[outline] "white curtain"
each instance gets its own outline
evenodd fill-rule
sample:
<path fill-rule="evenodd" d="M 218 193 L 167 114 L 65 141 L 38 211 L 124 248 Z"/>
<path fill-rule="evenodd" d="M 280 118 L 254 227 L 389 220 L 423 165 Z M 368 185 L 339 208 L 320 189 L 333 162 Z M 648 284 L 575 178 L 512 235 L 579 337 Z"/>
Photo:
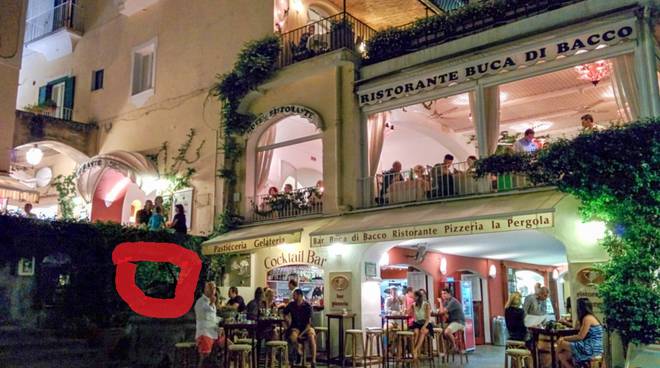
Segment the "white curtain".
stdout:
<path fill-rule="evenodd" d="M 386 122 L 389 122 L 391 116 L 390 112 L 383 112 L 381 113 L 373 114 L 369 116 L 367 125 L 368 135 L 368 150 L 369 176 L 375 176 L 378 168 L 379 161 L 382 151 L 385 134 L 385 126 Z"/>
<path fill-rule="evenodd" d="M 499 86 L 489 87 L 483 88 L 483 96 L 484 114 L 483 118 L 485 122 L 483 126 L 485 131 L 481 133 L 485 135 L 486 148 L 487 154 L 492 154 L 496 151 L 500 134 L 500 97 Z M 478 106 L 474 92 L 469 92 L 469 98 L 470 110 L 474 121 L 478 117 L 477 110 Z"/>
<path fill-rule="evenodd" d="M 263 193 L 268 188 L 265 188 L 270 170 L 274 151 L 274 150 L 261 151 L 257 152 L 256 173 L 256 181 L 257 185 L 256 189 L 256 193 Z M 258 142 L 260 146 L 266 146 L 271 145 L 275 142 L 276 134 L 276 125 L 273 125 L 263 133 Z"/>
<path fill-rule="evenodd" d="M 617 104 L 626 122 L 637 120 L 640 114 L 640 96 L 635 75 L 633 54 L 626 54 L 613 58 L 613 71 L 611 80 L 612 86 Z"/>

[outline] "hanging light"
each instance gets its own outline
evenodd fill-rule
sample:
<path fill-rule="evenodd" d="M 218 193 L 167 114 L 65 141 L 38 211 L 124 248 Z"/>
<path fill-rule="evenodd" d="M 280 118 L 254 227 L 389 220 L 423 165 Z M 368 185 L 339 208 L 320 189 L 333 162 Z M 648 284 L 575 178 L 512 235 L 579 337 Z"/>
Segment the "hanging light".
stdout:
<path fill-rule="evenodd" d="M 40 150 L 36 144 L 26 152 L 26 159 L 29 164 L 33 166 L 38 165 L 41 161 L 43 157 L 43 153 L 41 149 Z"/>
<path fill-rule="evenodd" d="M 575 68 L 579 75 L 579 79 L 591 82 L 595 87 L 599 82 L 599 81 L 605 78 L 611 74 L 611 67 L 610 63 L 605 60 L 600 60 L 593 63 L 585 64 L 577 66 Z"/>
<path fill-rule="evenodd" d="M 440 271 L 442 275 L 445 275 L 447 272 L 447 261 L 445 257 L 442 257 L 440 263 Z"/>
<path fill-rule="evenodd" d="M 495 278 L 497 274 L 497 269 L 495 265 L 491 264 L 489 268 L 488 274 L 490 278 Z"/>

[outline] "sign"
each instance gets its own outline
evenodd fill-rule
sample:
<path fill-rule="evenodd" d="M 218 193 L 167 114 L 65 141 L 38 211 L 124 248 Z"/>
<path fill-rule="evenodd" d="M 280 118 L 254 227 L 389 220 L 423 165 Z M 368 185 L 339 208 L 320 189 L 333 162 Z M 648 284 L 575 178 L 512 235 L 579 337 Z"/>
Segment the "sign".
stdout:
<path fill-rule="evenodd" d="M 336 311 L 344 311 L 342 310 L 351 311 L 352 299 L 351 295 L 352 291 L 352 272 L 329 272 L 330 288 L 330 309 Z"/>
<path fill-rule="evenodd" d="M 20 276 L 34 276 L 35 272 L 35 257 L 30 257 L 32 258 L 20 258 L 18 263 L 17 274 Z"/>
<path fill-rule="evenodd" d="M 283 244 L 288 244 L 299 243 L 301 239 L 301 230 L 290 233 L 285 233 L 254 238 L 250 238 L 241 240 L 236 240 L 214 244 L 203 245 L 202 250 L 202 255 L 212 255 L 236 252 L 242 252 L 277 246 Z"/>
<path fill-rule="evenodd" d="M 297 264 L 310 264 L 322 268 L 327 260 L 327 258 L 319 256 L 314 250 L 309 249 L 308 251 L 302 250 L 296 252 L 282 253 L 278 256 L 272 257 L 266 257 L 264 260 L 264 266 L 266 270 L 269 270 L 286 265 Z"/>
<path fill-rule="evenodd" d="M 602 301 L 597 291 L 598 285 L 604 281 L 604 276 L 599 270 L 594 267 L 594 263 L 588 262 L 576 263 L 569 264 L 569 270 L 571 270 L 574 276 L 574 281 L 570 284 L 575 290 L 575 295 L 576 299 L 571 302 L 573 312 L 575 312 L 577 307 L 577 299 L 582 298 L 588 298 L 592 303 L 594 310 L 594 312 L 598 318 L 603 318 Z"/>
<path fill-rule="evenodd" d="M 606 45 L 611 46 L 627 40 L 636 38 L 635 18 L 611 25 L 602 27 L 591 32 L 571 37 L 567 37 L 558 41 L 541 45 L 537 47 L 526 49 L 499 55 L 456 66 L 448 67 L 405 80 L 395 82 L 388 85 L 368 88 L 358 91 L 359 101 L 360 106 L 371 105 L 394 99 L 453 85 L 504 71 L 514 70 L 522 66 L 530 66 L 545 61 L 553 60 L 559 57 L 575 55 L 579 51 L 592 50 Z"/>
<path fill-rule="evenodd" d="M 306 119 L 312 122 L 318 129 L 322 130 L 323 128 L 320 116 L 312 109 L 298 105 L 286 105 L 282 106 L 276 107 L 260 115 L 255 119 L 247 130 L 246 133 L 252 132 L 257 127 L 263 123 L 269 121 L 295 115 Z"/>
<path fill-rule="evenodd" d="M 365 274 L 366 278 L 374 278 L 378 277 L 378 271 L 376 263 L 366 262 L 365 263 Z"/>
<path fill-rule="evenodd" d="M 410 226 L 335 234 L 310 235 L 312 247 L 326 246 L 336 243 L 353 244 L 414 239 L 464 235 L 533 229 L 550 228 L 554 226 L 554 212 L 546 212 L 545 213 L 515 216 L 500 218 L 442 223 Z"/>
<path fill-rule="evenodd" d="M 184 209 L 184 213 L 186 217 L 186 226 L 189 231 L 191 228 L 192 217 L 193 195 L 193 188 L 186 188 L 173 193 L 172 200 L 171 218 L 170 219 L 172 222 L 176 212 L 174 207 L 178 204 L 183 205 Z"/>

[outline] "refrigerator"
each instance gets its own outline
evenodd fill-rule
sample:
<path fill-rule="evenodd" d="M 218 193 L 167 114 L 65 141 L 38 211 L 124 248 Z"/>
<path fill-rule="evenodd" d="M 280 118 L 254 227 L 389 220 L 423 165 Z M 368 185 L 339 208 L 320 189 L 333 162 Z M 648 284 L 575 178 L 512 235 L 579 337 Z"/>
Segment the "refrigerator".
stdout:
<path fill-rule="evenodd" d="M 474 317 L 473 303 L 472 290 L 472 281 L 468 280 L 461 280 L 461 302 L 465 318 L 466 327 L 465 328 L 465 343 L 467 351 L 473 351 L 475 348 L 475 340 Z"/>

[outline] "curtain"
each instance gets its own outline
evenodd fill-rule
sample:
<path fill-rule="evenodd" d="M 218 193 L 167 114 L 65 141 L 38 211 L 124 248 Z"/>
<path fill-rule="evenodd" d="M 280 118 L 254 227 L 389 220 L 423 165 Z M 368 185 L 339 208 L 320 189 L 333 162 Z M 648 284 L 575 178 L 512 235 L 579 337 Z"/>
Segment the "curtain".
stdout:
<path fill-rule="evenodd" d="M 634 60 L 632 54 L 626 54 L 613 58 L 613 71 L 611 81 L 616 101 L 620 111 L 623 115 L 624 121 L 629 122 L 638 119 L 640 112 L 640 97 L 634 70 Z"/>
<path fill-rule="evenodd" d="M 500 134 L 500 99 L 499 86 L 489 87 L 483 88 L 483 96 L 484 115 L 482 118 L 484 121 L 482 134 L 485 136 L 486 150 L 488 154 L 492 154 L 496 151 Z M 469 92 L 469 103 L 473 121 L 480 115 L 477 112 L 478 107 L 476 97 L 474 92 Z"/>
<path fill-rule="evenodd" d="M 257 185 L 256 189 L 256 193 L 261 193 L 265 191 L 269 173 L 270 171 L 274 150 L 270 149 L 271 150 L 259 151 L 257 152 L 256 173 L 256 181 Z M 276 125 L 273 125 L 263 133 L 258 142 L 258 146 L 266 146 L 271 145 L 275 142 L 276 134 Z"/>
<path fill-rule="evenodd" d="M 368 150 L 369 176 L 374 177 L 377 171 L 380 157 L 382 151 L 385 134 L 385 124 L 390 120 L 391 112 L 384 112 L 375 114 L 369 116 L 367 125 L 368 135 Z"/>

